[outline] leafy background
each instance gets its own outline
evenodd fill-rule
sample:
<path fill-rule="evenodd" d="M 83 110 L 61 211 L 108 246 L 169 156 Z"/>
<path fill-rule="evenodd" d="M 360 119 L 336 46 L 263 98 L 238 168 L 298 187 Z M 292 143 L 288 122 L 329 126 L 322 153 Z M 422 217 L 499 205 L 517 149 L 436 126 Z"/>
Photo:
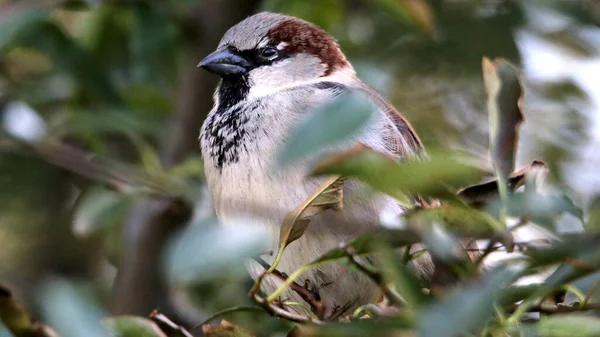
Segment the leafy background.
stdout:
<path fill-rule="evenodd" d="M 582 304 L 592 303 L 598 260 L 594 230 L 598 225 L 597 193 L 600 185 L 597 150 L 600 140 L 600 62 L 600 3 L 596 1 L 524 0 L 520 1 L 386 0 L 289 0 L 49 1 L 1 0 L 0 5 L 0 105 L 2 109 L 0 145 L 0 282 L 34 316 L 49 324 L 63 336 L 102 336 L 107 333 L 99 317 L 124 314 L 146 316 L 155 309 L 199 336 L 203 329 L 191 327 L 223 308 L 253 304 L 246 294 L 252 285 L 238 259 L 261 244 L 249 233 L 229 233 L 217 228 L 206 200 L 197 137 L 202 120 L 210 109 L 217 78 L 195 67 L 199 60 L 212 51 L 226 29 L 250 14 L 264 9 L 297 16 L 320 25 L 336 37 L 362 79 L 384 94 L 407 116 L 431 152 L 455 151 L 479 160 L 477 164 L 492 172 L 488 159 L 488 115 L 481 66 L 481 57 L 504 57 L 521 69 L 525 93 L 523 108 L 526 121 L 521 130 L 515 168 L 520 169 L 535 159 L 543 160 L 550 170 L 542 190 L 556 197 L 528 203 L 528 218 L 534 215 L 554 237 L 552 249 L 525 254 L 528 271 L 551 272 L 545 269 L 574 257 L 585 260 L 585 273 L 566 263 L 548 278 L 537 276 L 532 279 L 545 281 L 541 287 L 521 287 L 504 304 L 493 303 L 494 291 L 525 274 L 496 271 L 475 287 L 440 297 L 438 305 L 418 306 L 416 322 L 403 317 L 380 324 L 335 325 L 314 334 L 333 335 L 365 334 L 365 329 L 386 333 L 416 328 L 422 336 L 511 333 L 572 336 L 573 329 L 589 328 L 593 336 L 600 322 L 585 316 L 557 316 L 530 328 L 519 315 L 500 318 L 499 308 L 525 298 L 524 312 L 541 304 L 534 301 L 565 287 Z M 258 336 L 285 335 L 292 325 L 254 310 L 225 317 Z M 520 228 L 514 241 L 533 240 L 543 229 Z M 426 173 L 415 178 L 424 186 L 439 184 L 438 175 Z M 0 308 L 13 304 L 2 292 Z M 499 253 L 489 254 L 489 264 L 497 263 Z M 564 235 L 585 229 L 587 233 L 572 237 Z M 579 207 L 585 211 L 584 221 L 578 218 Z M 0 336 L 11 334 L 0 328 Z"/>

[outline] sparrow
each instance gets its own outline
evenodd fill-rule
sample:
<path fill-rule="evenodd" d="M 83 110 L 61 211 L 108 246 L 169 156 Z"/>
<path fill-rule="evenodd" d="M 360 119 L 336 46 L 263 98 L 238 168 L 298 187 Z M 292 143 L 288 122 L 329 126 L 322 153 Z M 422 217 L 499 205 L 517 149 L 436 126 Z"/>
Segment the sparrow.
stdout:
<path fill-rule="evenodd" d="M 359 92 L 368 95 L 376 110 L 362 133 L 346 145 L 348 149 L 360 143 L 396 159 L 416 158 L 424 151 L 422 143 L 410 124 L 381 96 L 360 80 L 333 37 L 315 25 L 295 17 L 265 12 L 248 17 L 225 32 L 216 50 L 197 65 L 221 77 L 214 96 L 214 106 L 207 116 L 200 131 L 201 150 L 205 163 L 205 174 L 209 191 L 219 223 L 229 227 L 251 226 L 261 232 L 272 251 L 277 251 L 281 226 L 286 215 L 313 194 L 324 178 L 310 177 L 311 165 L 302 161 L 282 167 L 277 164 L 277 154 L 299 122 L 317 107 L 332 101 L 342 93 Z M 380 218 L 383 213 L 401 214 L 405 209 L 394 199 L 384 194 L 374 193 L 358 181 L 348 180 L 344 182 L 343 207 L 340 211 L 328 210 L 314 216 L 303 236 L 287 247 L 277 269 L 288 275 L 345 241 L 367 230 L 381 226 Z M 317 290 L 324 306 L 350 313 L 359 306 L 376 301 L 380 296 L 377 285 L 362 274 L 338 263 L 316 268 L 302 275 L 299 284 L 309 284 Z M 433 266 L 430 259 L 422 259 L 412 269 L 419 275 L 431 274 Z M 265 278 L 261 290 L 271 294 L 280 284 L 280 280 Z M 254 280 L 266 270 L 259 264 L 250 260 L 247 268 Z M 284 297 L 304 303 L 298 295 L 289 290 Z M 266 254 L 261 257 L 270 264 L 273 256 Z"/>

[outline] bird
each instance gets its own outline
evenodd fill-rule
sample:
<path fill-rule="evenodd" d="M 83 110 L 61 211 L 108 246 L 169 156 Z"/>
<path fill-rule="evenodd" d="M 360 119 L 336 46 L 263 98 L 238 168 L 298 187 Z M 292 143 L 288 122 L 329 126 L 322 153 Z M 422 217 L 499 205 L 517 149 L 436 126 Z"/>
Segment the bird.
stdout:
<path fill-rule="evenodd" d="M 223 226 L 231 228 L 250 226 L 263 235 L 270 251 L 277 251 L 281 226 L 286 215 L 315 192 L 324 178 L 310 177 L 311 167 L 305 160 L 282 167 L 277 164 L 277 154 L 299 122 L 317 107 L 332 101 L 345 92 L 367 94 L 374 107 L 373 115 L 364 131 L 346 146 L 363 144 L 376 151 L 400 160 L 419 157 L 424 151 L 423 144 L 410 124 L 389 102 L 359 79 L 353 67 L 331 35 L 314 24 L 292 16 L 268 12 L 262 12 L 248 17 L 230 28 L 223 36 L 216 50 L 201 61 L 198 66 L 221 77 L 214 95 L 214 105 L 201 127 L 199 141 L 205 165 L 205 177 L 218 221 Z M 303 236 L 287 247 L 276 270 L 288 275 L 345 241 L 367 230 L 380 227 L 382 213 L 401 214 L 405 209 L 392 197 L 367 190 L 362 183 L 349 179 L 343 183 L 343 209 L 325 211 L 314 216 Z M 331 264 L 312 269 L 301 276 L 300 281 L 313 287 L 326 307 L 348 313 L 381 297 L 378 287 L 366 276 L 341 264 Z M 417 275 L 432 274 L 431 259 L 424 259 L 412 267 Z M 264 266 L 251 260 L 247 265 L 248 272 L 255 279 L 265 272 Z M 280 280 L 268 278 L 262 282 L 262 290 L 270 294 L 281 284 Z M 297 294 L 289 290 L 284 297 L 306 304 Z M 273 254 L 263 254 L 262 258 L 270 264 L 273 260 Z"/>

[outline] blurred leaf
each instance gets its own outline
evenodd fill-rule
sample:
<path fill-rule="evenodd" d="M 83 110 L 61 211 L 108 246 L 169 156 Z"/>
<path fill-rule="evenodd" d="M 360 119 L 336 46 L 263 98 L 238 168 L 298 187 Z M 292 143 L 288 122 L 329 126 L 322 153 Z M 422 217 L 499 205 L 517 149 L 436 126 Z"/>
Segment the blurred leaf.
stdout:
<path fill-rule="evenodd" d="M 548 32 L 541 37 L 551 43 L 556 47 L 563 48 L 568 52 L 578 57 L 586 57 L 590 58 L 596 56 L 596 51 L 594 47 L 569 30 L 559 30 L 561 31 Z"/>
<path fill-rule="evenodd" d="M 462 163 L 448 153 L 431 153 L 429 160 L 404 162 L 398 162 L 363 145 L 347 152 L 334 155 L 320 163 L 314 170 L 313 175 L 338 174 L 345 177 L 354 177 L 368 184 L 376 189 L 400 200 L 406 200 L 406 195 L 419 195 L 437 198 L 444 198 L 453 200 L 455 196 L 452 190 L 471 181 L 475 180 L 480 176 L 481 172 L 474 168 Z"/>
<path fill-rule="evenodd" d="M 163 169 L 161 161 L 157 150 L 153 147 L 141 137 L 130 132 L 129 137 L 135 146 L 139 153 L 144 170 L 150 174 L 157 175 L 163 173 Z"/>
<path fill-rule="evenodd" d="M 501 287 L 505 286 L 513 282 L 516 276 L 516 272 L 508 269 L 499 269 L 489 274 L 481 284 L 473 284 L 462 288 L 447 296 L 439 304 L 434 304 L 425 310 L 419 318 L 419 336 L 424 337 L 452 337 L 463 333 L 480 329 L 492 316 L 494 312 L 494 297 Z"/>
<path fill-rule="evenodd" d="M 554 223 L 558 216 L 566 212 L 574 216 L 583 221 L 583 212 L 579 207 L 575 206 L 571 199 L 564 195 L 543 195 L 539 193 L 526 193 L 516 193 L 510 196 L 504 205 L 507 207 L 509 215 L 520 218 L 528 219 L 535 224 L 542 226 L 554 232 L 556 231 Z M 498 209 L 503 205 L 500 203 L 492 204 L 489 210 L 493 214 L 498 212 Z"/>
<path fill-rule="evenodd" d="M 500 307 L 506 307 L 514 304 L 525 299 L 530 297 L 538 292 L 541 286 L 542 285 L 536 284 L 529 284 L 531 285 L 519 286 L 513 285 L 513 286 L 500 290 L 497 294 L 495 300 Z"/>
<path fill-rule="evenodd" d="M 313 23 L 320 27 L 329 31 L 342 21 L 344 18 L 346 6 L 346 2 L 334 0 L 304 1 L 274 0 L 263 0 L 262 3 L 263 3 L 262 7 L 270 11 L 275 12 L 283 13 L 301 18 L 305 20 Z"/>
<path fill-rule="evenodd" d="M 376 0 L 374 2 L 390 11 L 400 15 L 404 20 L 424 31 L 430 34 L 434 32 L 435 26 L 434 14 L 426 0 Z"/>
<path fill-rule="evenodd" d="M 544 284 L 538 291 L 537 296 L 543 295 L 566 283 L 569 283 L 600 270 L 600 251 L 597 238 L 591 237 L 587 235 L 564 235 L 564 239 L 560 241 L 555 241 L 547 247 L 534 249 L 528 249 L 523 253 L 530 258 L 529 269 L 533 271 L 540 271 L 544 267 L 559 265 L 557 269 L 545 279 Z"/>
<path fill-rule="evenodd" d="M 177 36 L 178 30 L 175 22 L 167 15 L 165 10 L 157 10 L 154 5 L 138 1 L 133 3 L 133 13 L 135 17 L 135 25 L 131 35 L 130 42 L 131 50 L 134 57 L 131 67 L 133 71 L 133 77 L 137 83 L 150 83 L 156 87 L 162 83 L 164 88 L 168 88 L 172 81 L 177 73 L 176 60 L 177 62 L 176 53 L 180 49 L 177 45 Z"/>
<path fill-rule="evenodd" d="M 64 128 L 63 135 L 70 136 L 78 136 L 84 138 L 88 138 L 99 134 L 114 133 L 122 133 L 120 134 L 134 133 L 142 135 L 152 135 L 156 134 L 162 125 L 160 120 L 150 118 L 136 114 L 126 110 L 103 109 L 103 111 L 91 110 L 69 110 Z"/>
<path fill-rule="evenodd" d="M 398 256 L 395 252 L 385 245 L 381 245 L 378 249 L 378 262 L 381 266 L 381 270 L 385 280 L 393 285 L 395 290 L 397 291 L 411 308 L 418 308 L 426 302 L 427 298 L 423 293 L 418 280 L 412 275 L 408 271 L 406 267 L 398 258 Z"/>
<path fill-rule="evenodd" d="M 536 324 L 538 333 L 543 337 L 569 337 L 573 336 L 584 337 L 595 337 L 600 336 L 600 319 L 593 317 L 580 314 L 569 314 L 567 315 L 558 315 L 542 318 L 538 324 Z"/>
<path fill-rule="evenodd" d="M 449 204 L 434 208 L 424 209 L 417 209 L 409 211 L 406 215 L 411 222 L 419 219 L 438 220 L 443 223 L 444 227 L 454 232 L 459 233 L 463 236 L 474 237 L 487 237 L 496 233 L 500 226 L 497 220 L 488 214 L 479 210 L 459 205 Z"/>
<path fill-rule="evenodd" d="M 594 302 L 598 303 L 600 300 L 600 292 L 597 285 L 600 280 L 600 272 L 596 272 L 581 278 L 573 282 L 572 285 L 588 297 L 589 293 L 589 299 L 588 303 L 594 303 Z M 565 303 L 568 305 L 569 303 Z"/>
<path fill-rule="evenodd" d="M 209 337 L 252 337 L 253 335 L 247 331 L 223 319 L 219 325 L 203 325 L 202 329 L 204 336 Z"/>
<path fill-rule="evenodd" d="M 107 102 L 115 104 L 121 101 L 119 96 L 109 80 L 106 72 L 97 58 L 92 54 L 83 49 L 75 40 L 65 34 L 63 30 L 53 22 L 37 20 L 35 24 L 31 24 L 21 28 L 16 32 L 14 37 L 11 41 L 10 47 L 20 46 L 24 46 L 36 49 L 51 59 L 55 65 L 65 72 L 72 76 L 87 90 Z"/>
<path fill-rule="evenodd" d="M 508 62 L 503 59 L 495 59 L 493 62 L 487 58 L 483 58 L 482 62 L 484 82 L 488 98 L 488 109 L 490 125 L 490 151 L 493 165 L 496 170 L 501 184 L 513 172 L 514 168 L 515 155 L 518 138 L 518 130 L 524 119 L 520 108 L 522 97 L 522 88 L 517 70 Z"/>
<path fill-rule="evenodd" d="M 301 121 L 292 133 L 278 156 L 278 162 L 282 165 L 288 164 L 312 154 L 316 154 L 329 147 L 342 144 L 358 134 L 361 129 L 366 125 L 376 108 L 365 93 L 352 91 L 340 94 L 337 98 L 328 103 L 321 106 Z"/>
<path fill-rule="evenodd" d="M 0 14 L 0 50 L 5 48 L 7 44 L 11 43 L 20 37 L 20 33 L 45 21 L 48 17 L 49 11 L 36 6 L 13 6 L 15 7 Z"/>
<path fill-rule="evenodd" d="M 111 335 L 118 337 L 167 337 L 167 335 L 152 321 L 146 318 L 134 316 L 118 316 L 112 317 L 103 320 L 104 325 L 111 331 Z"/>
<path fill-rule="evenodd" d="M 423 224 L 422 228 L 419 229 L 424 242 L 430 252 L 441 261 L 448 262 L 457 262 L 467 257 L 463 248 L 459 242 L 459 238 L 453 234 L 449 232 L 438 223 L 434 221 L 434 222 L 427 224 Z"/>
<path fill-rule="evenodd" d="M 181 163 L 174 167 L 168 170 L 168 173 L 173 176 L 182 178 L 193 177 L 202 177 L 204 174 L 204 164 L 202 158 L 199 156 L 191 156 Z"/>
<path fill-rule="evenodd" d="M 599 254 L 600 250 L 597 249 L 598 245 L 598 240 L 593 237 L 578 235 L 565 236 L 559 241 L 552 241 L 548 246 L 529 249 L 524 252 L 531 260 L 531 267 L 538 267 L 547 266 L 559 263 L 565 260 L 570 260 L 574 258 L 581 258 L 589 255 L 590 254 Z"/>
<path fill-rule="evenodd" d="M 59 2 L 59 6 L 66 9 L 71 10 L 88 10 L 94 1 L 88 0 L 63 0 Z"/>
<path fill-rule="evenodd" d="M 470 186 L 465 188 L 458 192 L 458 196 L 468 201 L 471 206 L 479 208 L 483 207 L 492 203 L 499 199 L 498 183 L 496 179 L 490 181 Z M 535 160 L 530 164 L 522 169 L 511 174 L 508 179 L 509 191 L 514 192 L 525 184 L 527 176 L 530 172 L 536 172 L 535 179 L 543 179 L 547 173 L 547 165 L 540 161 Z"/>
<path fill-rule="evenodd" d="M 374 319 L 361 319 L 347 323 L 333 322 L 321 326 L 313 325 L 307 325 L 301 326 L 301 336 L 312 337 L 355 337 L 378 336 L 411 337 L 418 336 L 411 331 L 414 325 L 410 318 L 400 317 L 397 318 L 384 320 Z"/>
<path fill-rule="evenodd" d="M 134 17 L 129 6 L 125 5 L 102 1 L 96 7 L 89 11 L 85 21 L 82 22 L 82 36 L 80 40 L 85 49 L 90 53 L 95 55 L 112 77 L 122 80 L 129 77 L 129 69 L 131 60 L 130 43 L 130 33 L 134 24 Z"/>
<path fill-rule="evenodd" d="M 246 259 L 256 256 L 267 251 L 264 241 L 265 237 L 260 223 L 240 222 L 237 226 L 225 227 L 218 226 L 215 219 L 205 219 L 189 226 L 172 241 L 167 252 L 166 269 L 171 277 L 186 284 L 205 281 L 220 276 L 244 276 L 246 272 L 243 266 Z"/>
<path fill-rule="evenodd" d="M 585 221 L 585 229 L 591 232 L 596 233 L 600 232 L 600 197 L 596 195 L 590 203 L 588 207 L 589 212 L 587 221 Z"/>
<path fill-rule="evenodd" d="M 324 181 L 311 196 L 295 209 L 287 214 L 280 230 L 279 245 L 276 257 L 271 267 L 271 271 L 276 268 L 281 258 L 286 247 L 291 243 L 298 239 L 303 235 L 309 224 L 311 217 L 328 209 L 339 210 L 343 207 L 343 192 L 344 180 L 338 176 L 332 176 Z"/>
<path fill-rule="evenodd" d="M 122 194 L 100 187 L 94 187 L 89 190 L 84 192 L 77 204 L 73 217 L 73 232 L 82 236 L 88 236 L 94 234 L 99 230 L 106 229 L 110 226 L 120 221 L 125 216 L 129 203 L 129 198 Z"/>
<path fill-rule="evenodd" d="M 132 84 L 123 90 L 123 98 L 128 107 L 142 115 L 146 116 L 150 113 L 152 116 L 157 115 L 167 115 L 173 111 L 173 103 L 165 94 L 150 86 L 142 84 Z"/>
<path fill-rule="evenodd" d="M 53 281 L 43 285 L 40 289 L 39 295 L 43 316 L 50 326 L 54 327 L 61 337 L 109 337 L 108 333 L 102 326 L 100 321 L 103 314 L 95 301 L 80 288 L 64 281 Z"/>
<path fill-rule="evenodd" d="M 0 285 L 0 324 L 3 323 L 9 331 L 10 330 L 15 337 L 58 337 L 52 329 L 40 322 L 35 320 L 31 317 L 29 315 L 21 305 L 14 300 L 10 291 Z"/>
<path fill-rule="evenodd" d="M 350 252 L 355 255 L 365 255 L 374 252 L 381 242 L 383 242 L 393 248 L 397 248 L 420 242 L 420 238 L 415 233 L 404 230 L 399 230 L 381 229 L 370 233 L 366 233 L 355 238 L 346 243 L 342 244 L 339 248 L 335 248 L 322 255 L 322 256 L 311 263 L 315 265 L 338 260 L 347 256 L 347 252 Z"/>

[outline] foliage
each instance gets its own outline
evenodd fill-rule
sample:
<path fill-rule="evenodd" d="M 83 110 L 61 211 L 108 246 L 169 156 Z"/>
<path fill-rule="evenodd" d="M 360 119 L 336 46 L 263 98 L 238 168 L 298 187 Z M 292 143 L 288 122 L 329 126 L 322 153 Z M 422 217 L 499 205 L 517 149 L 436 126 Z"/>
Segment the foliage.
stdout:
<path fill-rule="evenodd" d="M 502 55 L 518 63 L 517 41 L 511 33 L 532 10 L 556 11 L 571 24 L 562 30 L 530 27 L 528 32 L 586 60 L 599 55 L 573 27 L 599 22 L 597 4 L 582 1 L 579 7 L 559 1 L 486 2 L 408 1 L 264 0 L 255 7 L 216 6 L 210 1 L 64 1 L 50 2 L 0 1 L 0 194 L 3 216 L 0 220 L 0 284 L 8 283 L 13 291 L 0 286 L 0 336 L 239 336 L 461 336 L 599 336 L 600 261 L 597 201 L 588 207 L 580 200 L 597 195 L 574 195 L 566 165 L 577 161 L 569 147 L 585 142 L 582 112 L 551 131 L 537 110 L 580 107 L 581 89 L 573 84 L 524 83 L 518 68 L 504 58 L 487 59 L 485 55 Z M 278 255 L 303 234 L 315 214 L 343 208 L 343 187 L 348 178 L 363 181 L 370 189 L 395 197 L 408 211 L 383 221 L 386 226 L 351 239 L 287 276 L 277 270 L 277 261 L 265 273 L 282 280 L 282 286 L 270 295 L 258 292 L 262 277 L 252 284 L 242 264 L 265 251 L 260 231 L 244 222 L 236 229 L 219 228 L 205 200 L 202 161 L 198 157 L 195 135 L 206 110 L 216 81 L 192 67 L 232 23 L 218 17 L 228 15 L 235 22 L 261 6 L 310 19 L 335 34 L 363 79 L 404 107 L 429 149 L 426 160 L 399 162 L 360 144 L 349 150 L 344 146 L 370 118 L 368 101 L 346 95 L 302 121 L 277 158 L 282 167 L 303 159 L 314 164 L 313 175 L 324 181 L 310 198 L 289 213 L 282 225 Z M 302 272 L 335 262 L 366 274 L 380 288 L 386 299 L 362 307 L 347 317 L 328 316 L 319 295 L 303 285 Z M 437 263 L 431 284 L 422 284 L 405 265 L 425 252 L 414 247 L 424 247 Z M 544 240 L 522 240 L 518 231 L 529 227 L 544 234 Z M 291 302 L 279 297 L 288 287 L 302 296 L 304 303 Z M 512 258 L 489 264 L 487 259 L 498 252 L 513 252 Z M 580 224 L 586 231 L 563 233 L 564 222 Z M 525 132 L 532 119 L 543 132 L 533 137 Z M 519 157 L 523 140 L 534 150 L 526 157 Z M 523 280 L 536 275 L 542 281 L 524 286 Z M 377 256 L 379 264 L 371 264 L 365 256 Z M 131 273 L 143 281 L 129 283 Z M 457 151 L 457 142 L 470 151 Z M 527 105 L 523 93 L 534 97 Z M 478 240 L 479 248 L 466 244 Z M 540 182 L 548 174 L 551 182 Z"/>

